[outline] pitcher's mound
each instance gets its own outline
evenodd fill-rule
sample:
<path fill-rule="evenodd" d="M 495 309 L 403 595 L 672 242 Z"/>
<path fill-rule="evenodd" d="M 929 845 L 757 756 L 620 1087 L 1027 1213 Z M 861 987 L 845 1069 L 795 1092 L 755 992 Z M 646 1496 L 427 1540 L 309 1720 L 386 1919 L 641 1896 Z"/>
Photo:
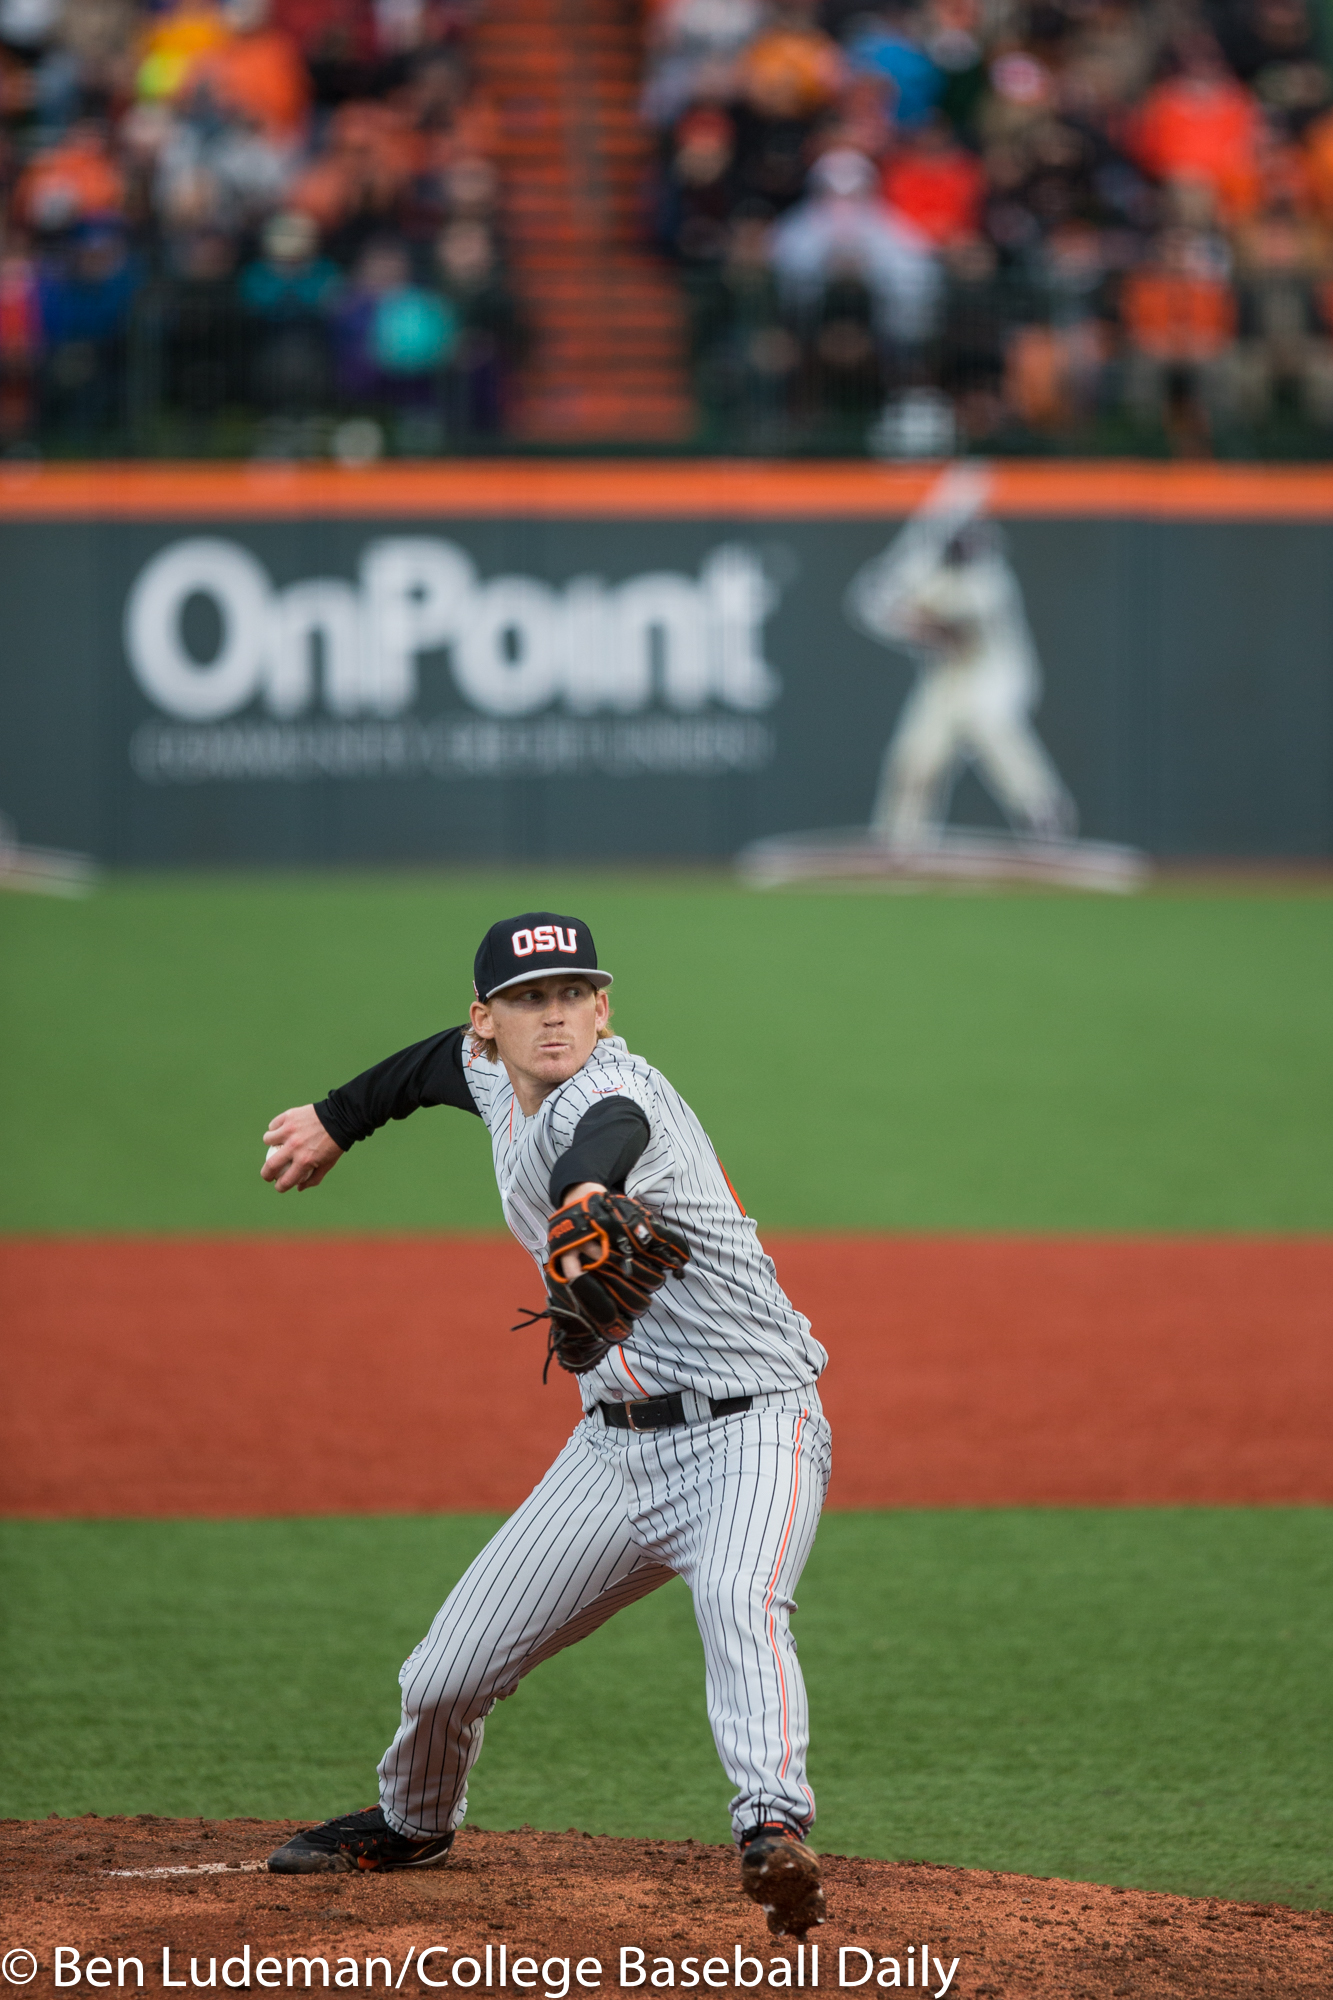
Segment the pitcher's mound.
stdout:
<path fill-rule="evenodd" d="M 899 1987 L 995 2000 L 1102 2000 L 1102 1996 L 1328 1995 L 1333 1915 L 1139 1892 L 916 1863 L 824 1857 L 829 1920 L 804 1946 L 769 1938 L 762 1913 L 739 1895 L 737 1859 L 727 1847 L 563 1833 L 463 1831 L 447 1865 L 419 1872 L 271 1877 L 261 1863 L 300 1823 L 90 1817 L 0 1824 L 0 1973 L 28 1994 L 130 1990 L 167 1991 L 167 1983 L 247 1991 L 391 1989 L 416 1996 L 443 1989 L 567 1998 L 675 1991 L 761 1995 L 802 1987 L 831 1999 Z"/>

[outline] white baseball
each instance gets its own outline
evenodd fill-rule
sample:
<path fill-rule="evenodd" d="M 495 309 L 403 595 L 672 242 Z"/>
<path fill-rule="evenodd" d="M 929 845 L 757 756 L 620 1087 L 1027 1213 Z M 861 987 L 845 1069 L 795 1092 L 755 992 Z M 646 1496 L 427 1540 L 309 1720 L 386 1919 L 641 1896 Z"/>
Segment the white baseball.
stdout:
<path fill-rule="evenodd" d="M 277 1156 L 281 1149 L 280 1146 L 271 1146 L 266 1149 L 266 1164 Z"/>

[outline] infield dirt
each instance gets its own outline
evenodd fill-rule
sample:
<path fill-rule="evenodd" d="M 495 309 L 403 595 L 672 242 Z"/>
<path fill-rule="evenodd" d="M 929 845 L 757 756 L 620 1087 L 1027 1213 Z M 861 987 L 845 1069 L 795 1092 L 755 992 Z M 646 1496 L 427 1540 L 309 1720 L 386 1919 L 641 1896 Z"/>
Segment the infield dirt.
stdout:
<path fill-rule="evenodd" d="M 120 1959 L 141 1960 L 146 1991 L 163 1992 L 164 1947 L 171 1981 L 215 1987 L 256 1992 L 305 1990 L 304 1957 L 315 1989 L 340 1983 L 366 1990 L 366 1958 L 388 1958 L 397 1992 L 418 1995 L 455 1987 L 448 1975 L 458 1958 L 472 1957 L 483 1975 L 489 1946 L 495 1992 L 520 2000 L 514 1959 L 597 1959 L 601 1980 L 570 1995 L 679 1992 L 685 1958 L 726 1960 L 711 1991 L 731 1995 L 786 1993 L 773 1961 L 797 1959 L 793 1942 L 769 1938 L 761 1912 L 740 1898 L 734 1854 L 722 1847 L 565 1834 L 463 1831 L 447 1866 L 417 1873 L 276 1877 L 260 1872 L 199 1872 L 262 1860 L 297 1824 L 91 1817 L 0 1824 L 3 1949 L 31 1951 L 40 1969 L 21 1992 L 54 1995 L 56 1947 L 110 1960 L 109 1990 L 138 1990 L 135 1967 L 116 1985 Z M 904 1988 L 928 1952 L 933 1994 L 957 1959 L 947 1991 L 966 2000 L 1105 2000 L 1165 1995 L 1207 2000 L 1262 1993 L 1326 1996 L 1333 1976 L 1333 1915 L 931 1865 L 824 1857 L 830 1920 L 809 1938 L 804 1968 L 810 1993 L 810 1945 L 819 1943 L 819 1995 L 882 1994 L 895 1960 Z M 642 1951 L 649 1981 L 657 1958 L 672 1961 L 676 1987 L 620 1985 L 621 1949 Z M 757 1963 L 763 1984 L 736 1984 L 736 1948 Z M 539 1997 L 563 1983 L 557 1968 L 525 1990 Z M 177 1869 L 168 1876 L 115 1876 L 116 1869 Z M 416 1976 L 417 1955 L 435 1946 L 426 1977 Z M 62 1990 L 86 1994 L 95 1989 L 82 1977 Z M 498 1982 L 500 1947 L 505 1947 L 509 1978 Z"/>
<path fill-rule="evenodd" d="M 530 1260 L 504 1237 L 44 1239 L 0 1242 L 0 1282 L 10 1333 L 0 1451 L 4 1511 L 38 1517 L 208 1516 L 511 1509 L 562 1445 L 579 1409 L 569 1377 L 541 1386 L 543 1335 L 509 1330 L 539 1289 Z M 1292 1504 L 1333 1501 L 1326 1414 L 1333 1385 L 1327 1302 L 1333 1283 L 1333 1240 L 1308 1238 L 809 1237 L 775 1239 L 778 1273 L 831 1353 L 820 1390 L 835 1433 L 832 1506 Z"/>

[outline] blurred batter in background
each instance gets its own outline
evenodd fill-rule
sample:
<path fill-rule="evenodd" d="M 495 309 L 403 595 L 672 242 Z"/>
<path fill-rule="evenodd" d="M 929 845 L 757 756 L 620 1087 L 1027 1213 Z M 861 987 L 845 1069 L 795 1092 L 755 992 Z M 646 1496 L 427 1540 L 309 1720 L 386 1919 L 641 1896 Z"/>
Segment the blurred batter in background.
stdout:
<path fill-rule="evenodd" d="M 1070 838 L 1076 832 L 1076 808 L 1030 720 L 1041 694 L 1041 675 L 1017 577 L 1004 554 L 999 529 L 982 517 L 991 482 L 983 469 L 963 467 L 945 473 L 894 541 L 852 580 L 846 606 L 852 622 L 875 639 L 914 654 L 919 673 L 888 746 L 871 818 L 872 829 L 893 846 L 921 848 L 939 840 L 956 779 L 964 766 L 972 763 L 1016 831 L 1047 838 Z"/>

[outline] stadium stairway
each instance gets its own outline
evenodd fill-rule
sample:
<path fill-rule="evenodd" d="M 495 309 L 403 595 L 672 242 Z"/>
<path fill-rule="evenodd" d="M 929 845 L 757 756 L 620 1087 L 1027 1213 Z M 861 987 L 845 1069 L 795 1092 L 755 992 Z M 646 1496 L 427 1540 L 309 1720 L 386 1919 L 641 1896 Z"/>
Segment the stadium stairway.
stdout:
<path fill-rule="evenodd" d="M 668 270 L 642 244 L 641 203 L 651 141 L 636 113 L 641 70 L 641 28 L 633 0 L 489 0 L 476 22 L 473 45 L 479 80 L 498 107 L 507 247 L 512 277 L 531 336 L 529 356 L 519 376 L 512 431 L 526 442 L 554 445 L 673 443 L 689 437 L 695 418 L 688 384 L 684 304 Z"/>

